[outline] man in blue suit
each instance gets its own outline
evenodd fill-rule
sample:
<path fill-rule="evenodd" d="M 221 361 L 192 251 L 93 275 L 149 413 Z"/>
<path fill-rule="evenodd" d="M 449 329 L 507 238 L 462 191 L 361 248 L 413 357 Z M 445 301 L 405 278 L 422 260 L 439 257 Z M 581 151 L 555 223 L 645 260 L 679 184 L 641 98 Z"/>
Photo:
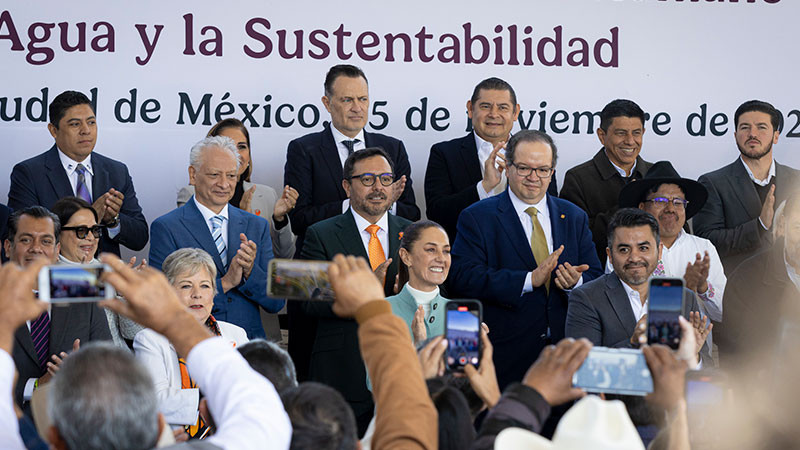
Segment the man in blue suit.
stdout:
<path fill-rule="evenodd" d="M 456 296 L 480 299 L 483 303 L 484 319 L 491 331 L 490 336 L 494 349 L 494 360 L 501 389 L 512 382 L 520 381 L 544 347 L 563 338 L 567 306 L 567 291 L 602 274 L 602 269 L 594 247 L 586 213 L 571 203 L 546 194 L 557 158 L 557 148 L 546 133 L 524 129 L 512 136 L 507 145 L 506 155 L 509 190 L 471 205 L 461 213 L 457 226 L 457 236 L 452 250 L 451 287 Z"/>
<path fill-rule="evenodd" d="M 65 91 L 57 96 L 49 106 L 49 120 L 48 129 L 55 140 L 53 147 L 44 153 L 19 163 L 12 169 L 8 206 L 14 210 L 36 205 L 50 209 L 60 199 L 67 196 L 78 196 L 89 202 L 98 213 L 99 220 L 105 227 L 99 245 L 99 251 L 120 254 L 120 244 L 134 251 L 143 249 L 148 240 L 148 226 L 138 202 L 131 177 L 125 164 L 93 152 L 97 136 L 97 125 L 94 108 L 88 97 L 77 91 Z"/>
<path fill-rule="evenodd" d="M 190 152 L 189 183 L 195 187 L 195 195 L 184 205 L 155 220 L 151 226 L 150 264 L 158 270 L 167 256 L 177 249 L 191 247 L 204 249 L 213 257 L 217 269 L 216 292 L 212 313 L 216 319 L 229 322 L 244 328 L 250 339 L 266 337 L 259 315 L 259 306 L 274 314 L 283 307 L 284 301 L 270 300 L 266 295 L 266 274 L 268 262 L 273 256 L 268 222 L 264 219 L 229 205 L 237 179 L 239 160 L 234 142 L 226 137 L 208 137 L 195 145 Z"/>

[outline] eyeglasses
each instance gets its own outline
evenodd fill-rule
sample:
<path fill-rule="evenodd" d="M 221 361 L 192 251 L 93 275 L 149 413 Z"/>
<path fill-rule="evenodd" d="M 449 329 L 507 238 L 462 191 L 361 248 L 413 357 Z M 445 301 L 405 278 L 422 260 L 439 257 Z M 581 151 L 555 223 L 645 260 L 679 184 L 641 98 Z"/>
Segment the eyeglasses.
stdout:
<path fill-rule="evenodd" d="M 690 201 L 680 198 L 675 198 L 658 197 L 646 200 L 646 202 L 652 202 L 656 208 L 661 209 L 665 208 L 668 203 L 672 203 L 676 209 L 684 209 L 689 202 Z"/>
<path fill-rule="evenodd" d="M 553 167 L 546 167 L 534 168 L 523 166 L 518 165 L 510 161 L 509 165 L 516 167 L 516 171 L 519 176 L 523 177 L 527 177 L 531 175 L 535 171 L 537 177 L 542 178 L 546 178 L 550 176 L 553 172 Z"/>
<path fill-rule="evenodd" d="M 61 230 L 74 231 L 78 239 L 85 239 L 90 231 L 95 238 L 100 238 L 102 234 L 102 231 L 105 227 L 101 225 L 96 225 L 91 227 L 83 226 L 66 227 L 62 227 Z"/>
<path fill-rule="evenodd" d="M 391 173 L 374 174 L 372 173 L 365 173 L 360 175 L 351 176 L 350 179 L 358 178 L 363 185 L 369 187 L 375 185 L 376 178 L 380 178 L 380 183 L 384 186 L 390 186 L 394 181 L 394 175 Z"/>

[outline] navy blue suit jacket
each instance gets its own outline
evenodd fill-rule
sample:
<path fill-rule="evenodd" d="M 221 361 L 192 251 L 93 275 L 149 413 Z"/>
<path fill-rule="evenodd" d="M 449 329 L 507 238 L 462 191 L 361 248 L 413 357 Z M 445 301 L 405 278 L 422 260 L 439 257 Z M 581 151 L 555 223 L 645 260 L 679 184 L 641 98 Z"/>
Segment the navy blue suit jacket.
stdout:
<path fill-rule="evenodd" d="M 512 382 L 520 381 L 546 344 L 563 339 L 567 308 L 567 293 L 556 287 L 551 276 L 549 296 L 544 285 L 522 295 L 526 275 L 537 267 L 527 238 L 507 191 L 478 202 L 464 210 L 459 217 L 458 232 L 452 251 L 452 264 L 450 275 L 452 297 L 478 298 L 483 303 L 484 321 L 489 327 L 498 379 L 501 389 Z M 583 275 L 584 283 L 603 274 L 594 247 L 586 213 L 570 202 L 547 195 L 554 250 L 564 244 L 564 249 L 559 258 L 559 263 L 568 262 L 573 265 L 587 264 L 591 267 Z"/>
<path fill-rule="evenodd" d="M 480 199 L 475 185 L 483 179 L 474 132 L 463 137 L 435 144 L 431 148 L 425 177 L 424 190 L 426 202 L 426 213 L 428 218 L 440 224 L 450 237 L 450 241 L 454 243 L 457 232 L 457 222 L 460 212 Z M 555 171 L 548 189 L 548 195 L 557 196 L 557 185 Z"/>
<path fill-rule="evenodd" d="M 193 198 L 186 204 L 156 219 L 151 226 L 151 242 L 149 254 L 149 264 L 160 270 L 166 257 L 175 250 L 182 248 L 200 248 L 209 253 L 214 260 L 217 271 L 216 285 L 217 291 L 212 312 L 215 319 L 232 323 L 243 328 L 250 339 L 265 337 L 259 311 L 259 305 L 271 313 L 279 312 L 285 301 L 269 299 L 266 295 L 267 266 L 273 255 L 268 221 L 264 219 L 229 205 L 227 260 L 229 264 L 240 247 L 240 232 L 244 234 L 257 245 L 257 255 L 250 276 L 239 285 L 226 293 L 222 291 L 221 278 L 225 273 L 219 254 L 205 221 Z"/>
<path fill-rule="evenodd" d="M 323 131 L 309 134 L 291 141 L 288 145 L 284 176 L 284 184 L 289 185 L 296 189 L 299 195 L 295 208 L 289 213 L 293 232 L 299 237 L 296 246 L 299 255 L 307 228 L 315 223 L 342 214 L 342 202 L 348 198 L 342 186 L 343 170 L 336 143 L 329 124 Z M 407 178 L 406 186 L 397 203 L 397 215 L 413 221 L 420 220 L 421 213 L 416 203 L 408 156 L 402 141 L 386 135 L 364 131 L 365 147 L 381 147 L 392 160 L 397 180 L 404 174 Z"/>
<path fill-rule="evenodd" d="M 112 240 L 104 230 L 99 246 L 99 251 L 120 254 L 120 245 L 136 251 L 143 249 L 148 242 L 148 226 L 138 202 L 132 180 L 125 164 L 93 152 L 91 158 L 94 173 L 92 179 L 92 194 L 95 199 L 107 192 L 111 187 L 124 194 L 124 200 L 120 212 L 120 231 Z M 75 195 L 58 154 L 58 150 L 55 144 L 50 150 L 15 165 L 11 174 L 8 206 L 15 211 L 30 206 L 39 205 L 49 209 L 61 198 Z"/>

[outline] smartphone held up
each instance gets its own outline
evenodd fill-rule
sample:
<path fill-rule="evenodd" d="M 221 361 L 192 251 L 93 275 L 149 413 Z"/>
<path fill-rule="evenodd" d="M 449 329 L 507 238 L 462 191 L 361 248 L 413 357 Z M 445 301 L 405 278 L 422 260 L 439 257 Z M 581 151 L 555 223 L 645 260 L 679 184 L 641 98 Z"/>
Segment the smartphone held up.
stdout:
<path fill-rule="evenodd" d="M 668 346 L 674 350 L 678 349 L 680 343 L 681 329 L 679 319 L 683 309 L 683 280 L 679 278 L 652 278 L 650 282 L 648 301 L 647 334 L 648 345 L 659 344 Z"/>
<path fill-rule="evenodd" d="M 116 292 L 112 286 L 102 281 L 101 277 L 103 273 L 111 270 L 108 265 L 99 264 L 83 264 L 75 265 L 69 264 L 49 265 L 42 268 L 38 275 L 38 291 L 39 299 L 53 304 L 87 302 L 96 302 L 116 297 Z"/>
<path fill-rule="evenodd" d="M 445 355 L 446 365 L 448 370 L 457 372 L 462 371 L 466 365 L 470 364 L 478 367 L 482 352 L 480 333 L 482 318 L 482 310 L 481 303 L 476 300 L 451 300 L 446 303 L 445 330 L 445 336 L 448 342 L 448 346 Z"/>

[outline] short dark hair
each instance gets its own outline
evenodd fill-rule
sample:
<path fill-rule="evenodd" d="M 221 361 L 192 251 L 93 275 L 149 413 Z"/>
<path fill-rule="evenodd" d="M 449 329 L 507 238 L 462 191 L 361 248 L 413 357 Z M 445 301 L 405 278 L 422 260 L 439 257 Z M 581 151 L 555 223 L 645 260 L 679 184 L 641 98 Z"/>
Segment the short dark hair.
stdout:
<path fill-rule="evenodd" d="M 21 218 L 24 215 L 37 219 L 44 218 L 48 218 L 52 220 L 54 228 L 54 234 L 56 243 L 60 242 L 60 237 L 61 223 L 59 217 L 47 209 L 41 206 L 35 205 L 14 211 L 9 218 L 8 225 L 8 240 L 13 244 Z"/>
<path fill-rule="evenodd" d="M 285 410 L 290 418 L 292 426 L 292 437 L 290 449 L 297 450 L 313 449 L 318 450 L 350 450 L 355 449 L 358 441 L 356 423 L 354 413 L 349 405 L 338 391 L 324 384 L 313 382 L 304 382 L 297 387 L 288 389 L 281 394 Z"/>
<path fill-rule="evenodd" d="M 94 108 L 89 98 L 83 93 L 76 91 L 68 90 L 55 97 L 49 106 L 49 115 L 50 123 L 56 128 L 58 128 L 60 120 L 64 117 L 68 109 L 74 106 L 86 104 L 89 105 L 94 114 Z"/>
<path fill-rule="evenodd" d="M 343 76 L 353 78 L 362 77 L 368 85 L 368 81 L 367 78 L 362 70 L 357 66 L 345 64 L 339 64 L 341 65 L 336 65 L 330 68 L 326 75 L 324 86 L 324 92 L 327 97 L 331 97 L 333 92 L 333 84 L 338 77 Z"/>
<path fill-rule="evenodd" d="M 506 160 L 513 163 L 516 149 L 519 143 L 524 142 L 540 142 L 550 146 L 552 153 L 552 167 L 555 168 L 557 160 L 557 147 L 552 138 L 546 133 L 542 131 L 529 129 L 527 130 L 522 130 L 512 135 L 506 146 Z"/>
<path fill-rule="evenodd" d="M 249 132 L 245 125 L 238 119 L 234 118 L 227 118 L 215 124 L 207 133 L 207 137 L 219 136 L 221 132 L 226 129 L 233 128 L 240 130 L 245 137 L 249 152 L 249 157 L 250 161 L 249 165 L 242 174 L 240 178 L 245 181 L 251 181 L 251 177 L 253 164 L 252 152 Z"/>
<path fill-rule="evenodd" d="M 438 450 L 457 450 L 469 448 L 475 439 L 475 430 L 467 401 L 462 393 L 456 388 L 445 383 L 440 379 L 426 380 L 431 399 L 438 412 Z"/>
<path fill-rule="evenodd" d="M 616 228 L 632 228 L 642 226 L 649 226 L 655 237 L 656 245 L 660 245 L 659 227 L 657 219 L 649 213 L 637 208 L 622 208 L 615 213 L 609 222 L 607 234 L 608 247 L 612 249 Z"/>
<path fill-rule="evenodd" d="M 606 105 L 602 110 L 600 114 L 601 119 L 600 128 L 605 132 L 607 132 L 609 127 L 613 122 L 614 118 L 619 117 L 624 117 L 639 118 L 644 126 L 645 120 L 645 113 L 635 102 L 625 99 L 616 99 Z"/>
<path fill-rule="evenodd" d="M 59 217 L 60 224 L 64 224 L 68 223 L 72 216 L 80 210 L 85 209 L 90 210 L 92 213 L 96 222 L 99 221 L 98 215 L 95 209 L 85 200 L 79 197 L 70 196 L 59 199 L 53 206 L 52 213 Z"/>
<path fill-rule="evenodd" d="M 255 339 L 237 348 L 237 349 L 254 370 L 269 380 L 279 393 L 288 388 L 297 387 L 296 372 L 295 367 L 289 354 L 276 344 L 262 339 Z"/>
<path fill-rule="evenodd" d="M 517 103 L 517 98 L 514 89 L 508 82 L 496 77 L 492 77 L 483 80 L 477 85 L 475 87 L 470 101 L 473 105 L 478 101 L 481 90 L 504 90 L 509 92 L 512 102 L 512 107 L 515 107 Z"/>
<path fill-rule="evenodd" d="M 484 401 L 478 396 L 467 377 L 460 376 L 456 376 L 452 373 L 447 373 L 444 375 L 426 380 L 429 392 L 437 389 L 438 383 L 442 383 L 459 390 L 464 397 L 468 405 L 470 414 L 473 420 L 480 414 L 484 407 Z"/>
<path fill-rule="evenodd" d="M 740 105 L 735 112 L 734 119 L 735 128 L 738 128 L 739 119 L 742 114 L 750 112 L 761 112 L 769 115 L 774 131 L 780 132 L 783 127 L 783 118 L 780 112 L 770 103 L 758 100 L 749 100 Z"/>
<path fill-rule="evenodd" d="M 661 183 L 654 185 L 647 190 L 647 192 L 645 192 L 644 197 L 640 199 L 640 202 L 644 202 L 649 195 L 657 193 L 661 186 L 665 184 L 673 184 L 677 186 L 685 196 L 686 193 L 683 188 L 683 187 L 676 183 L 672 183 L 666 182 L 668 183 Z"/>
<path fill-rule="evenodd" d="M 380 156 L 384 157 L 390 166 L 392 173 L 394 173 L 394 165 L 392 160 L 386 152 L 381 147 L 370 147 L 364 149 L 355 151 L 348 156 L 343 166 L 343 178 L 349 182 L 353 174 L 355 164 L 360 161 L 376 156 Z"/>
<path fill-rule="evenodd" d="M 411 247 L 420 239 L 422 232 L 429 228 L 435 227 L 441 229 L 446 235 L 446 232 L 442 226 L 436 222 L 423 219 L 410 224 L 403 229 L 403 235 L 401 239 L 399 248 L 405 249 L 406 251 L 411 252 Z M 409 273 L 408 268 L 401 258 L 398 268 L 398 288 L 401 289 L 409 281 Z"/>

